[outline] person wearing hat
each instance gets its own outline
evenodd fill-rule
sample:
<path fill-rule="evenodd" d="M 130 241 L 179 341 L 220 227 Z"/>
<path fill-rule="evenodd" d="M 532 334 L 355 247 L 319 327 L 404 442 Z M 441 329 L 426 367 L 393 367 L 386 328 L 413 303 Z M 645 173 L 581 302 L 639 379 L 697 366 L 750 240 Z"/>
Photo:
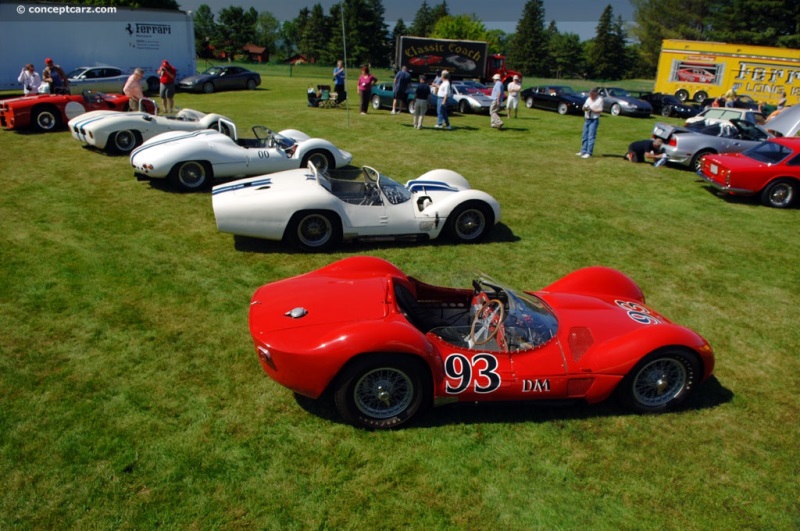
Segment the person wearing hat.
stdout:
<path fill-rule="evenodd" d="M 514 75 L 513 80 L 509 83 L 507 88 L 508 92 L 508 96 L 506 104 L 507 114 L 510 119 L 512 116 L 512 108 L 513 110 L 513 117 L 517 119 L 520 99 L 521 85 L 519 75 Z"/>
<path fill-rule="evenodd" d="M 174 108 L 175 80 L 177 72 L 175 68 L 166 60 L 163 61 L 157 72 L 160 77 L 160 95 L 164 112 L 169 113 L 173 112 Z"/>
<path fill-rule="evenodd" d="M 494 85 L 491 94 L 492 102 L 490 108 L 490 117 L 491 127 L 501 130 L 503 126 L 503 122 L 500 118 L 499 114 L 502 104 L 504 92 L 505 88 L 501 80 L 501 77 L 498 73 L 493 75 Z"/>
<path fill-rule="evenodd" d="M 48 57 L 45 61 L 46 66 L 42 74 L 42 81 L 48 84 L 51 94 L 69 94 L 69 81 L 63 69 L 58 65 L 56 65 L 52 59 Z"/>

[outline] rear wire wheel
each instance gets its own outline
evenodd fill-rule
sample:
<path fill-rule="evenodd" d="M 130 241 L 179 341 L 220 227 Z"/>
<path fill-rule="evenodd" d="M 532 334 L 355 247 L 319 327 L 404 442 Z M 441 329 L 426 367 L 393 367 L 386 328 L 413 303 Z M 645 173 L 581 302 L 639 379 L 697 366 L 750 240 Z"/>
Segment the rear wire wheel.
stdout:
<path fill-rule="evenodd" d="M 358 360 L 345 370 L 337 380 L 334 389 L 334 400 L 337 411 L 345 421 L 360 427 L 375 429 L 388 429 L 401 427 L 427 406 L 430 401 L 430 378 L 422 364 L 409 357 L 393 354 L 371 354 Z"/>

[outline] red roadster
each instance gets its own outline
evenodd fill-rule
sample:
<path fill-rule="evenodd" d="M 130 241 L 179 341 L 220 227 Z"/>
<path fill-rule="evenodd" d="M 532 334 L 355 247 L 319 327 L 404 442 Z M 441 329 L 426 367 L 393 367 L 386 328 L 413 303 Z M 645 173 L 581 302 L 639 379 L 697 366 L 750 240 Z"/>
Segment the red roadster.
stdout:
<path fill-rule="evenodd" d="M 0 101 L 0 124 L 3 128 L 20 130 L 31 129 L 46 132 L 52 131 L 67 123 L 71 119 L 86 112 L 98 110 L 110 110 L 123 111 L 127 109 L 128 103 L 128 97 L 120 94 L 107 94 L 85 90 L 82 94 L 70 95 L 44 94 L 8 99 Z"/>
<path fill-rule="evenodd" d="M 278 383 L 306 397 L 332 399 L 341 418 L 357 426 L 382 429 L 401 426 L 429 406 L 461 401 L 583 401 L 594 404 L 616 393 L 624 405 L 637 412 L 660 412 L 678 407 L 697 386 L 713 373 L 714 359 L 711 347 L 699 334 L 675 324 L 646 305 L 641 289 L 625 274 L 605 267 L 590 267 L 573 272 L 539 292 L 517 292 L 483 276 L 473 280 L 471 289 L 439 287 L 422 283 L 383 259 L 362 256 L 344 259 L 313 272 L 261 286 L 251 300 L 249 323 L 257 354 L 264 371 Z"/>
<path fill-rule="evenodd" d="M 761 202 L 765 205 L 777 208 L 787 208 L 795 201 L 800 189 L 800 137 L 773 138 L 741 153 L 705 155 L 697 173 L 714 188 L 725 194 L 749 196 L 760 195 Z"/>

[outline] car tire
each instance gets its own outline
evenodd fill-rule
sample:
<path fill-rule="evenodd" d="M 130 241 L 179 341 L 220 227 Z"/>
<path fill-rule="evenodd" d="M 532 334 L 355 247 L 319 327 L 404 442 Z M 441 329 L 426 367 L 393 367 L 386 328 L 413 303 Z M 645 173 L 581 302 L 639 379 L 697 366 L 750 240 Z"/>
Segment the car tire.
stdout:
<path fill-rule="evenodd" d="M 190 192 L 202 190 L 208 186 L 213 178 L 213 171 L 210 165 L 204 161 L 185 161 L 175 165 L 170 173 L 170 181 L 176 188 L 183 192 Z"/>
<path fill-rule="evenodd" d="M 705 149 L 697 152 L 692 158 L 690 164 L 690 168 L 695 172 L 699 171 L 701 166 L 701 160 L 703 156 L 710 154 L 715 154 L 716 152 L 710 149 Z"/>
<path fill-rule="evenodd" d="M 638 413 L 657 413 L 671 410 L 679 405 L 691 394 L 701 378 L 701 368 L 699 358 L 694 352 L 678 347 L 668 347 L 651 353 L 640 360 L 623 379 L 617 389 L 619 401 L 627 408 Z"/>
<path fill-rule="evenodd" d="M 619 116 L 621 113 L 621 107 L 619 104 L 615 103 L 611 106 L 610 110 L 610 114 L 614 116 Z"/>
<path fill-rule="evenodd" d="M 213 93 L 215 90 L 214 84 L 210 81 L 205 83 L 204 84 L 202 88 L 203 93 L 208 94 Z"/>
<path fill-rule="evenodd" d="M 342 229 L 340 220 L 334 213 L 325 211 L 303 211 L 295 214 L 289 222 L 286 235 L 291 244 L 302 251 L 317 252 L 328 251 L 340 242 L 342 238 Z"/>
<path fill-rule="evenodd" d="M 669 117 L 671 115 L 672 111 L 672 106 L 670 105 L 663 105 L 661 112 L 661 115 L 665 117 Z"/>
<path fill-rule="evenodd" d="M 247 80 L 246 85 L 246 89 L 249 90 L 255 90 L 257 85 L 255 80 L 251 78 Z"/>
<path fill-rule="evenodd" d="M 123 154 L 127 154 L 134 150 L 141 142 L 141 136 L 136 130 L 123 130 L 114 134 L 109 143 L 114 153 Z"/>
<path fill-rule="evenodd" d="M 681 90 L 676 91 L 674 95 L 677 98 L 682 102 L 686 102 L 689 98 L 689 92 L 683 89 L 679 89 Z"/>
<path fill-rule="evenodd" d="M 562 115 L 566 115 L 569 111 L 569 107 L 567 103 L 562 102 L 558 104 L 557 110 L 558 114 Z"/>
<path fill-rule="evenodd" d="M 381 108 L 381 101 L 379 96 L 377 95 L 373 95 L 371 99 L 371 104 L 373 109 L 378 110 Z"/>
<path fill-rule="evenodd" d="M 484 239 L 494 224 L 493 213 L 492 209 L 485 203 L 478 201 L 470 201 L 456 209 L 449 217 L 447 223 L 447 233 L 453 241 L 463 243 L 475 243 Z"/>
<path fill-rule="evenodd" d="M 461 100 L 458 105 L 458 109 L 459 113 L 463 114 L 467 114 L 470 110 L 470 106 L 468 102 L 465 100 Z"/>
<path fill-rule="evenodd" d="M 59 128 L 61 124 L 61 116 L 57 109 L 50 107 L 44 107 L 33 110 L 31 123 L 36 131 L 47 132 L 53 131 Z"/>
<path fill-rule="evenodd" d="M 786 178 L 773 181 L 764 188 L 761 194 L 761 202 L 766 206 L 777 208 L 788 208 L 794 202 L 798 189 L 798 182 Z"/>
<path fill-rule="evenodd" d="M 702 91 L 698 91 L 694 96 L 694 101 L 697 103 L 702 105 L 708 98 L 708 94 L 706 92 Z"/>
<path fill-rule="evenodd" d="M 410 421 L 429 405 L 431 393 L 430 377 L 428 372 L 421 362 L 407 356 L 392 354 L 369 354 L 357 360 L 344 370 L 334 384 L 334 404 L 341 417 L 347 422 L 359 427 L 371 429 L 391 429 L 400 427 Z"/>
<path fill-rule="evenodd" d="M 313 163 L 318 172 L 325 173 L 330 169 L 335 169 L 335 162 L 333 156 L 328 151 L 322 150 L 313 150 L 306 154 L 301 161 L 301 168 L 307 167 L 309 162 Z"/>
<path fill-rule="evenodd" d="M 534 101 L 533 97 L 528 97 L 525 102 L 526 107 L 529 108 L 529 109 L 534 107 Z"/>

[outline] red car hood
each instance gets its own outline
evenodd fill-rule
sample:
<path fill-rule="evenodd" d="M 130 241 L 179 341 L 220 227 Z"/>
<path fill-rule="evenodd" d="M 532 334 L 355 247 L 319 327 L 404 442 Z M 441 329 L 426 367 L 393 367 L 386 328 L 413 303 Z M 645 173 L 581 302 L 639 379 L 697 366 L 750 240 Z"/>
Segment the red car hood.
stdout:
<path fill-rule="evenodd" d="M 301 277 L 277 282 L 263 286 L 256 291 L 251 301 L 250 312 L 250 330 L 266 333 L 295 328 L 304 328 L 323 325 L 370 321 L 385 318 L 388 312 L 387 295 L 388 282 L 385 278 L 375 277 L 359 279 L 340 279 L 309 274 Z"/>

